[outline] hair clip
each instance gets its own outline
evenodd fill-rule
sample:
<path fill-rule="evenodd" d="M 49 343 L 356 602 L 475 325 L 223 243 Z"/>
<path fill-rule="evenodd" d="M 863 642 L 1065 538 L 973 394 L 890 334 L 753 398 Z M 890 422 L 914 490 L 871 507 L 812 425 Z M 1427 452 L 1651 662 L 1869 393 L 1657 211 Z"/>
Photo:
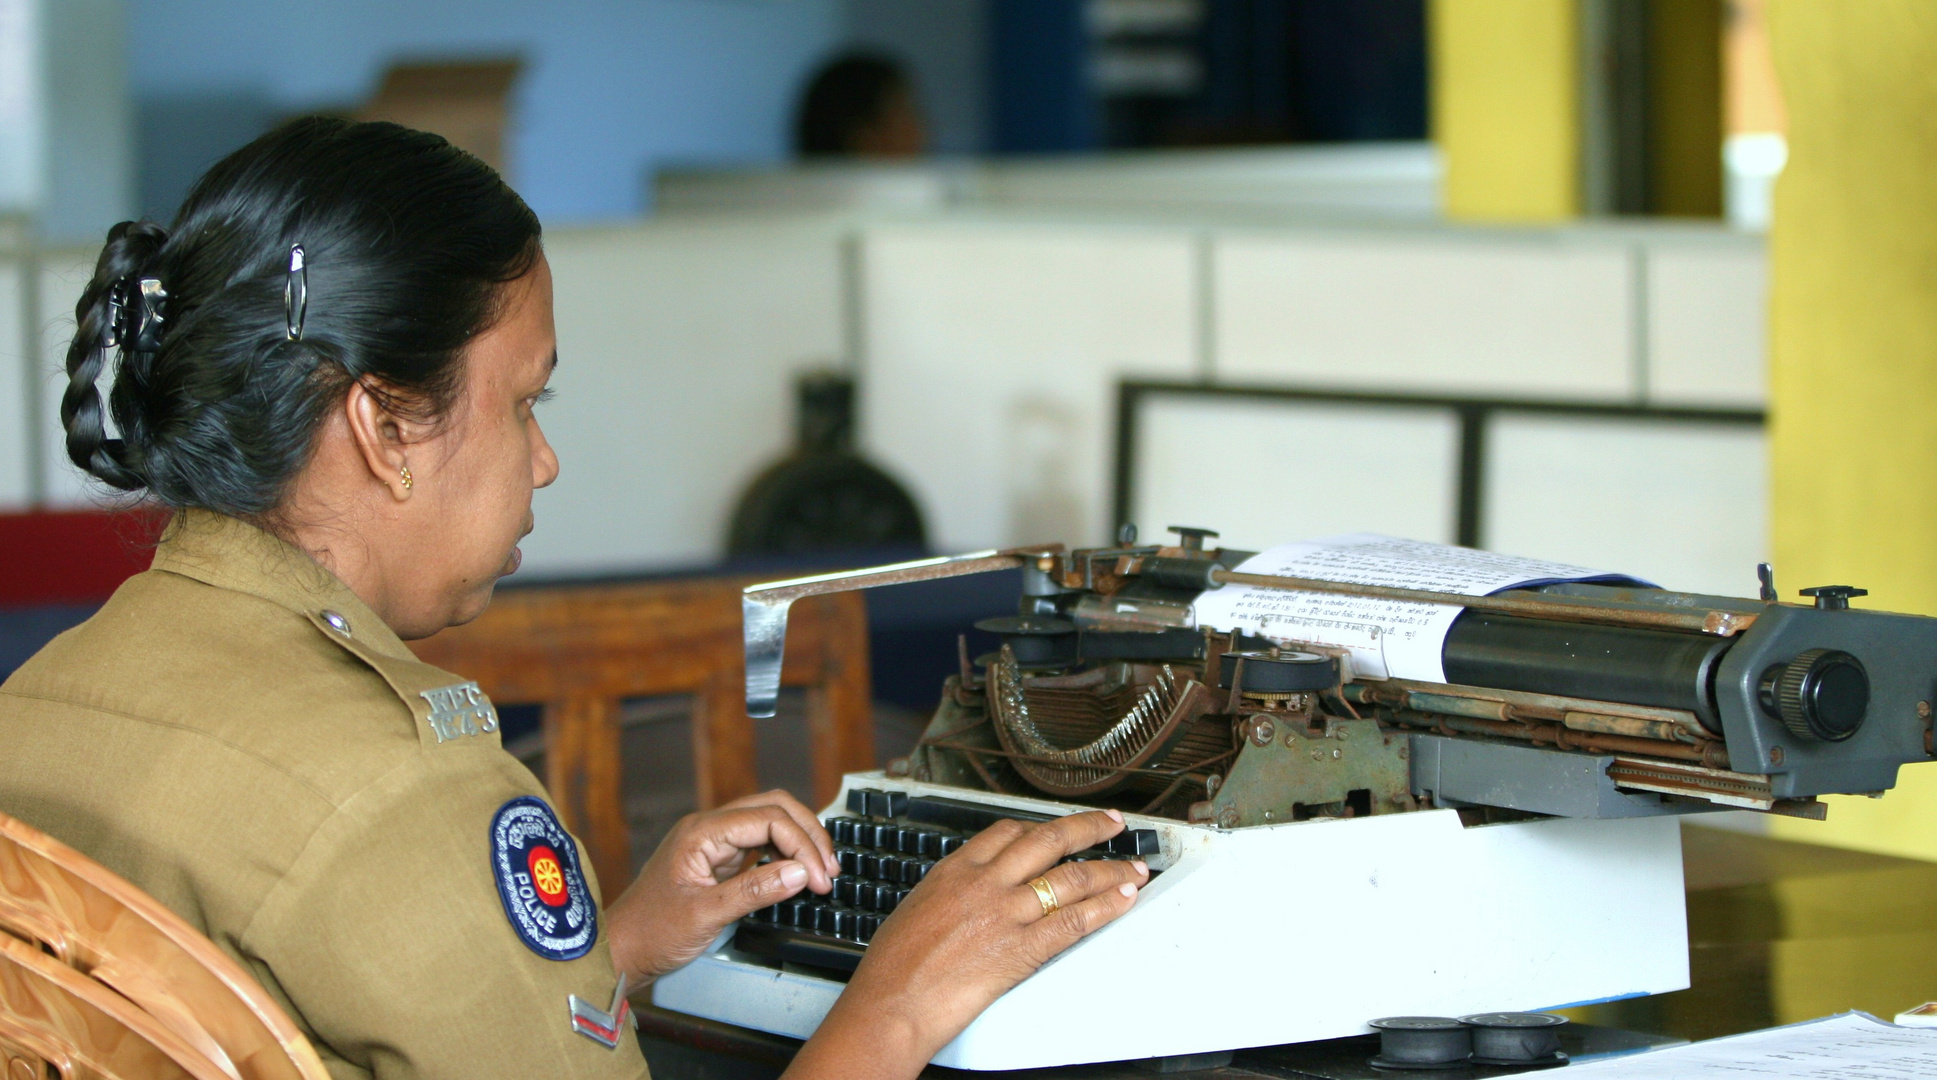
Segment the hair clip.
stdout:
<path fill-rule="evenodd" d="M 299 243 L 290 248 L 289 267 L 284 296 L 287 340 L 300 340 L 303 336 L 307 305 L 307 275 L 304 249 Z"/>
<path fill-rule="evenodd" d="M 135 338 L 136 351 L 151 352 L 159 349 L 161 335 L 164 328 L 164 306 L 169 296 L 157 278 L 142 278 L 137 282 L 141 301 L 141 319 Z"/>
<path fill-rule="evenodd" d="M 119 347 L 130 352 L 153 352 L 159 350 L 165 319 L 164 306 L 169 296 L 158 279 L 150 277 L 137 279 L 131 276 L 118 281 L 110 292 L 108 327 L 101 344 L 107 348 Z"/>
<path fill-rule="evenodd" d="M 129 316 L 129 279 L 124 278 L 114 283 L 109 289 L 107 325 L 102 337 L 101 347 L 111 349 L 120 345 L 131 336 Z"/>

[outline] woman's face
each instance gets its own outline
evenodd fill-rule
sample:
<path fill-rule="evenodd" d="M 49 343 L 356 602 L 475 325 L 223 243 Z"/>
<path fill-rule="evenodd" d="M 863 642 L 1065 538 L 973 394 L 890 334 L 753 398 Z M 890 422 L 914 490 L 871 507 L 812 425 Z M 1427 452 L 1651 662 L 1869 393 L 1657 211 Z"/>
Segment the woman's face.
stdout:
<path fill-rule="evenodd" d="M 496 579 L 517 570 L 521 556 L 516 544 L 533 529 L 532 492 L 554 481 L 560 467 L 534 413 L 557 362 L 550 269 L 542 254 L 530 273 L 506 286 L 505 307 L 498 321 L 466 347 L 461 390 L 436 435 L 412 448 L 408 461 L 413 474 L 410 513 L 419 536 L 409 543 L 428 589 L 417 606 L 426 626 L 407 628 L 427 633 L 476 618 L 488 605 Z"/>

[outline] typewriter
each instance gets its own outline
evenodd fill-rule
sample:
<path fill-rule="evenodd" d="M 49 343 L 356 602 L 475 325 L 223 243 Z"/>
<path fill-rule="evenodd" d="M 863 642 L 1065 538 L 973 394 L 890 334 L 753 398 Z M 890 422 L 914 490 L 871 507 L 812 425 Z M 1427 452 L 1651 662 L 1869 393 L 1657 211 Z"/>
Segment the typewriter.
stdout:
<path fill-rule="evenodd" d="M 754 914 L 653 991 L 658 1006 L 795 1037 L 811 1034 L 881 925 L 932 864 L 990 821 L 1117 807 L 1126 831 L 1080 858 L 1144 858 L 1154 875 L 1129 913 L 1058 957 L 995 1003 L 934 1060 L 943 1066 L 1008 1069 L 1134 1058 L 1176 1058 L 1361 1033 L 1373 1016 L 1552 1009 L 1688 986 L 1678 816 L 1729 808 L 1822 818 L 1821 794 L 1884 792 L 1904 762 L 1931 760 L 1937 679 L 1937 619 L 1852 609 L 1860 588 L 1806 588 L 1806 603 L 1779 602 L 1766 565 L 1757 599 L 1674 593 L 1610 575 L 1376 537 L 1348 537 L 1259 554 L 1212 547 L 1210 530 L 1178 529 L 1175 543 L 1068 550 L 1055 546 L 978 553 L 748 587 L 744 598 L 749 712 L 772 715 L 790 602 L 804 595 L 1019 567 L 1024 577 L 1018 614 L 979 623 L 1001 646 L 976 658 L 965 647 L 915 752 L 883 771 L 850 775 L 824 814 L 843 867 L 832 897 L 801 897 Z"/>

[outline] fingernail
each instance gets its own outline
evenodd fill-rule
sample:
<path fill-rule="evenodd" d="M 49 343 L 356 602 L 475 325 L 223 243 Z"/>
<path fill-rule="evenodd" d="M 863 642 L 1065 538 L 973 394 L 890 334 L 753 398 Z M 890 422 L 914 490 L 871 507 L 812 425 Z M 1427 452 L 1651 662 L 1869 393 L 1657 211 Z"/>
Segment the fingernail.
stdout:
<path fill-rule="evenodd" d="M 1124 821 L 1121 812 L 1115 809 L 1106 809 L 1105 814 L 1117 823 L 1121 824 Z"/>
<path fill-rule="evenodd" d="M 783 865 L 780 871 L 779 878 L 782 884 L 790 889 L 796 890 L 805 884 L 808 876 L 807 869 L 797 862 L 788 862 Z"/>
<path fill-rule="evenodd" d="M 1118 890 L 1120 894 L 1127 898 L 1132 897 L 1136 894 L 1136 889 L 1134 885 L 1126 883 L 1119 886 Z"/>
<path fill-rule="evenodd" d="M 1139 874 L 1143 876 L 1148 876 L 1149 870 L 1147 864 L 1141 860 L 1134 860 L 1133 865 Z"/>

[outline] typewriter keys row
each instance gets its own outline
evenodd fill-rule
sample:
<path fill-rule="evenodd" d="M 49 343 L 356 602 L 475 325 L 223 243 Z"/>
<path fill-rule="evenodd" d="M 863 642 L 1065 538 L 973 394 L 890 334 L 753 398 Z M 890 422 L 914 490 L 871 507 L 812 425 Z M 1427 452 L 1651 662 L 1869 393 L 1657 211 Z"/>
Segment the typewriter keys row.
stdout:
<path fill-rule="evenodd" d="M 877 929 L 940 860 L 960 848 L 973 834 L 1006 817 L 1047 821 L 1044 815 L 936 796 L 913 796 L 893 791 L 855 789 L 848 791 L 847 814 L 827 820 L 840 870 L 830 895 L 803 894 L 755 913 L 743 920 L 733 942 L 740 951 L 775 960 L 837 971 L 852 971 Z M 1155 830 L 1129 829 L 1092 849 L 1072 855 L 1069 861 L 1141 857 L 1159 852 Z"/>
<path fill-rule="evenodd" d="M 966 842 L 966 837 L 952 832 L 920 826 L 843 817 L 827 822 L 835 844 L 937 858 L 947 856 Z"/>
<path fill-rule="evenodd" d="M 802 899 L 798 898 L 756 911 L 748 918 L 754 922 L 795 928 L 864 943 L 868 941 L 901 898 L 892 890 L 882 889 L 880 901 L 884 906 L 874 910 L 865 910 L 830 902 L 826 898 Z M 898 891 L 904 896 L 907 890 Z"/>

